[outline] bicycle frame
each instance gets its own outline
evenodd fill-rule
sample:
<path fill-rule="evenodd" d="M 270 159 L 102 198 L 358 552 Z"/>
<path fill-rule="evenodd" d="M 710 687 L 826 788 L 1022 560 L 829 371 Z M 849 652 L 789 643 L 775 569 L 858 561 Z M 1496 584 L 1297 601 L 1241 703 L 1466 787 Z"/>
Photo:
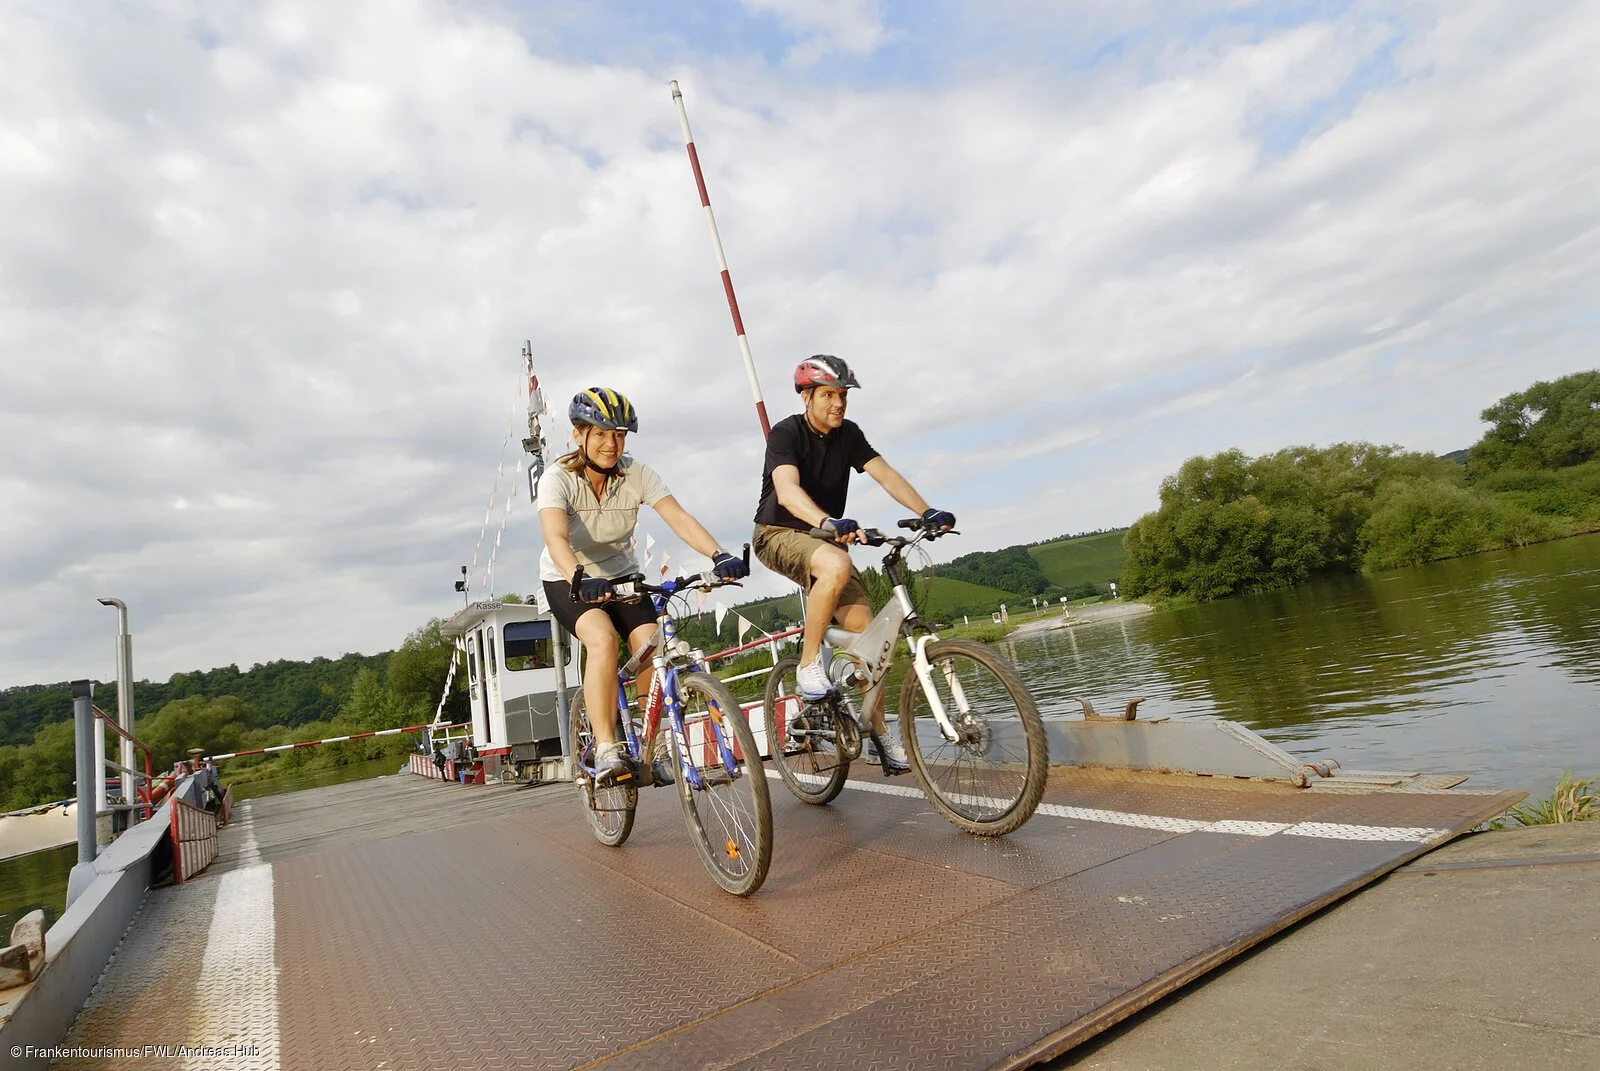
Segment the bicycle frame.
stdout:
<path fill-rule="evenodd" d="M 912 666 L 918 677 L 936 723 L 947 742 L 957 742 L 959 735 L 933 684 L 931 663 L 926 654 L 926 646 L 939 638 L 932 627 L 921 620 L 910 598 L 900 567 L 903 549 L 918 540 L 913 539 L 894 546 L 882 561 L 885 574 L 893 583 L 893 596 L 862 632 L 852 632 L 838 626 L 830 626 L 824 633 L 825 643 L 846 653 L 855 660 L 866 676 L 868 695 L 881 687 L 893 662 L 896 635 L 904 636 L 912 658 Z M 946 678 L 960 713 L 968 714 L 968 702 L 958 679 L 947 669 Z"/>
<path fill-rule="evenodd" d="M 679 747 L 680 774 L 688 785 L 698 790 L 706 786 L 692 758 L 686 724 L 683 717 L 678 677 L 679 668 L 700 672 L 705 668 L 699 660 L 678 651 L 675 623 L 668 607 L 670 589 L 665 596 L 651 595 L 657 614 L 658 631 L 651 644 L 652 677 L 648 696 L 640 704 L 643 722 L 642 732 L 635 733 L 633 720 L 629 715 L 626 688 L 628 671 L 637 665 L 637 657 L 618 670 L 617 715 L 630 757 L 641 769 L 648 768 L 654 757 L 663 710 Z M 715 738 L 721 760 L 730 778 L 739 776 L 736 760 L 719 720 L 719 712 L 709 715 L 714 725 L 710 735 Z M 674 588 L 670 582 L 665 587 Z"/>

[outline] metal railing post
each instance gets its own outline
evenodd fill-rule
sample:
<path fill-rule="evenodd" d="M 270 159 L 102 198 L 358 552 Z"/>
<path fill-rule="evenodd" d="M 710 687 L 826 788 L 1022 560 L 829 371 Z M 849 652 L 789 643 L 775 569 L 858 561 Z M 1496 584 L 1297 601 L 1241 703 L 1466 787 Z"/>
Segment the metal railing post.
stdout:
<path fill-rule="evenodd" d="M 126 604 L 122 600 L 114 598 L 100 598 L 100 604 L 116 607 L 118 614 L 118 628 L 116 652 L 117 684 L 117 711 L 118 723 L 128 736 L 121 738 L 120 759 L 122 766 L 134 768 L 136 756 L 132 739 L 135 735 L 135 726 L 133 696 L 133 672 L 131 636 L 128 630 L 128 612 Z M 128 777 L 124 774 L 124 802 L 134 803 L 136 786 L 128 783 Z M 130 823 L 139 822 L 138 810 L 127 811 Z"/>
<path fill-rule="evenodd" d="M 78 859 L 70 874 L 66 902 L 68 906 L 89 886 L 95 875 L 94 861 L 97 853 L 96 816 L 94 793 L 94 748 L 91 734 L 96 727 L 92 701 L 93 681 L 81 680 L 72 683 L 71 690 L 73 699 L 77 793 L 76 812 Z"/>
<path fill-rule="evenodd" d="M 561 754 L 566 755 L 570 733 L 570 717 L 567 690 L 567 671 L 563 627 L 552 613 L 549 619 L 551 627 L 552 659 L 556 667 L 557 677 L 555 696 Z M 575 759 L 576 755 L 567 757 Z"/>
<path fill-rule="evenodd" d="M 107 811 L 106 758 L 105 729 L 98 719 L 91 717 L 94 777 L 94 805 L 96 816 Z"/>

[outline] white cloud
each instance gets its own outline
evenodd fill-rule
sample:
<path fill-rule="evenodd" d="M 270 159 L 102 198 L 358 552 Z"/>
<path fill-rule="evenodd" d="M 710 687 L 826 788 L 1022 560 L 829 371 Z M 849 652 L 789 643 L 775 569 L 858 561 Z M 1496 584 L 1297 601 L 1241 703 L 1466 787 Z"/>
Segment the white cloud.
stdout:
<path fill-rule="evenodd" d="M 800 41 L 790 49 L 786 56 L 787 61 L 797 67 L 806 67 L 832 52 L 841 52 L 861 56 L 870 55 L 890 37 L 882 21 L 882 6 L 879 0 L 740 0 L 741 5 L 750 12 L 775 16 L 784 27 L 803 35 Z"/>
<path fill-rule="evenodd" d="M 960 552 L 1127 522 L 1154 505 L 1158 478 L 1192 454 L 1361 438 L 1446 451 L 1478 437 L 1477 412 L 1501 394 L 1591 363 L 1600 206 L 1600 90 L 1589 69 L 1600 18 L 1584 4 L 1512 12 L 1492 3 L 1409 8 L 1393 19 L 1352 15 L 1297 27 L 1237 26 L 1163 37 L 1158 23 L 1127 53 L 1079 70 L 989 53 L 919 86 L 810 83 L 749 56 L 689 57 L 670 73 L 540 51 L 492 10 L 417 3 L 167 4 L 84 14 L 69 4 L 11 8 L 0 21 L 12 58 L 0 75 L 0 418 L 0 685 L 110 673 L 112 620 L 92 600 L 116 594 L 131 604 L 141 674 L 394 646 L 408 629 L 454 607 L 448 584 L 473 551 L 529 337 L 552 405 L 596 381 L 627 390 L 643 412 L 636 448 L 725 542 L 745 539 L 760 465 L 754 419 L 665 81 L 681 78 L 771 411 L 788 413 L 787 369 L 804 353 L 834 351 L 855 363 L 865 385 L 851 412 L 929 499 L 962 515 Z M 867 56 L 894 34 L 875 6 L 839 4 L 787 28 L 838 51 Z M 523 488 L 495 571 L 501 589 L 529 590 L 537 547 Z M 1187 6 L 1107 8 L 1096 19 L 1157 20 Z M 888 499 L 863 490 L 861 516 L 889 520 Z M 1062 31 L 1040 13 L 1028 47 Z"/>

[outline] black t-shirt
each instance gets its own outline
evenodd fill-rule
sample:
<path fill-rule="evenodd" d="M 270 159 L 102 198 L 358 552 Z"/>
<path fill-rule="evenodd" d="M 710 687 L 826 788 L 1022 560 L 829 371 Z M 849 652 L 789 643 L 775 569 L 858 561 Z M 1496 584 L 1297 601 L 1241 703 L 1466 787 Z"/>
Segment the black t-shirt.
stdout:
<path fill-rule="evenodd" d="M 817 434 L 806 421 L 803 414 L 795 414 L 773 425 L 767 438 L 760 501 L 755 518 L 756 523 L 782 526 L 808 532 L 812 525 L 801 521 L 779 503 L 773 486 L 772 471 L 781 465 L 793 465 L 798 469 L 801 488 L 831 517 L 841 517 L 845 512 L 851 468 L 859 472 L 879 454 L 868 442 L 858 425 L 846 418 L 840 428 L 825 435 Z"/>

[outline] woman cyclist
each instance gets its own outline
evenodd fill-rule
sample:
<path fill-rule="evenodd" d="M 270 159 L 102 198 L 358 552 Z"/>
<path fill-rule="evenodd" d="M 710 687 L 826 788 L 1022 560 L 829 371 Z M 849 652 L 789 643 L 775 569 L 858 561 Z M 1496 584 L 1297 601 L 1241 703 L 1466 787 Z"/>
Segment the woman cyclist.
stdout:
<path fill-rule="evenodd" d="M 539 479 L 537 497 L 544 547 L 540 561 L 540 575 L 552 615 L 581 642 L 585 652 L 584 695 L 596 741 L 597 780 L 612 780 L 629 768 L 614 720 L 602 713 L 617 710 L 618 639 L 624 636 L 634 654 L 649 644 L 658 626 L 650 599 L 622 602 L 613 599 L 612 579 L 640 571 L 630 547 L 640 505 L 650 505 L 684 543 L 711 558 L 714 574 L 727 581 L 747 576 L 745 561 L 724 551 L 702 525 L 679 504 L 655 470 L 623 452 L 627 434 L 638 430 L 636 410 L 626 397 L 610 388 L 594 387 L 574 395 L 568 411 L 577 448 L 559 458 Z M 639 677 L 638 694 L 647 694 L 651 670 L 647 664 Z"/>

